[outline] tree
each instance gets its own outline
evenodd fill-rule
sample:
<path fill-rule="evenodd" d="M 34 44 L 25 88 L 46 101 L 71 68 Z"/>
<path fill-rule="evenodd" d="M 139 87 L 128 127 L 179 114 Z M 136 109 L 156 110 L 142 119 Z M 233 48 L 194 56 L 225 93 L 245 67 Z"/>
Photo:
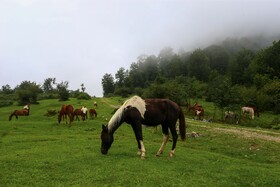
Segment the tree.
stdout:
<path fill-rule="evenodd" d="M 148 98 L 167 98 L 179 104 L 179 105 L 185 103 L 186 97 L 186 93 L 183 85 L 178 83 L 176 80 L 172 80 L 162 83 L 155 83 L 148 87 L 143 94 L 143 97 Z"/>
<path fill-rule="evenodd" d="M 150 56 L 146 56 L 141 62 L 139 59 L 139 64 L 140 72 L 141 70 L 145 82 L 145 86 L 147 86 L 153 81 L 154 81 L 159 74 L 158 62 L 158 58 L 156 56 L 152 55 Z"/>
<path fill-rule="evenodd" d="M 42 88 L 45 93 L 52 93 L 54 90 L 54 86 L 56 83 L 56 78 L 47 78 L 46 80 L 45 78 Z"/>
<path fill-rule="evenodd" d="M 128 76 L 128 72 L 126 71 L 125 70 L 122 66 L 117 72 L 115 75 L 116 82 L 115 83 L 116 87 L 120 88 L 125 86 L 125 82 Z"/>
<path fill-rule="evenodd" d="M 10 85 L 6 84 L 7 85 L 3 85 L 1 91 L 0 89 L 0 93 L 7 94 L 11 94 L 15 92 L 13 91 L 15 90 L 11 89 Z"/>
<path fill-rule="evenodd" d="M 131 87 L 139 87 L 144 88 L 145 84 L 145 77 L 144 79 L 143 74 L 140 68 L 140 64 L 139 62 L 137 63 L 132 63 L 130 67 L 129 76 L 129 80 Z"/>
<path fill-rule="evenodd" d="M 273 45 L 267 48 L 260 51 L 257 55 L 253 63 L 251 68 L 253 69 L 254 73 L 262 74 L 263 75 L 267 75 L 272 79 L 276 76 L 279 80 L 280 78 L 280 40 L 277 42 L 273 42 Z"/>
<path fill-rule="evenodd" d="M 84 93 L 86 89 L 84 85 L 84 83 L 81 84 L 81 89 L 83 93 Z"/>
<path fill-rule="evenodd" d="M 67 81 L 61 81 L 61 83 L 57 84 L 57 90 L 59 95 L 59 99 L 60 101 L 64 101 L 69 100 L 70 93 L 68 89 L 69 82 Z"/>
<path fill-rule="evenodd" d="M 225 49 L 220 46 L 214 45 L 207 47 L 204 51 L 208 57 L 209 59 L 209 64 L 211 69 L 214 70 L 218 71 L 219 73 L 224 75 L 227 73 L 228 67 L 229 56 Z"/>
<path fill-rule="evenodd" d="M 20 105 L 24 105 L 28 103 L 32 103 L 34 104 L 38 103 L 37 100 L 38 94 L 41 93 L 42 93 L 42 91 L 40 87 L 40 85 L 38 85 L 34 82 L 27 81 L 23 81 L 22 83 L 15 88 L 17 97 L 18 99 L 18 104 Z"/>
<path fill-rule="evenodd" d="M 233 84 L 239 84 L 252 85 L 253 79 L 251 72 L 250 74 L 249 66 L 252 61 L 254 57 L 254 53 L 251 51 L 246 49 L 242 49 L 244 50 L 238 52 L 235 56 L 234 60 L 231 63 L 230 68 L 230 72 L 231 80 Z"/>
<path fill-rule="evenodd" d="M 193 76 L 197 78 L 198 80 L 203 81 L 207 81 L 210 74 L 209 59 L 206 55 L 201 49 L 198 49 L 194 51 L 190 56 L 188 64 L 188 68 L 189 76 L 191 77 Z"/>
<path fill-rule="evenodd" d="M 239 103 L 238 97 L 239 95 L 237 94 L 235 89 L 232 89 L 232 84 L 229 78 L 225 76 L 218 74 L 212 75 L 211 80 L 211 81 L 208 85 L 207 96 L 207 100 L 214 102 L 216 106 L 223 110 L 223 109 L 227 107 L 237 105 L 235 104 Z M 221 117 L 223 117 L 223 112 L 222 115 Z"/>
<path fill-rule="evenodd" d="M 276 113 L 280 113 L 280 80 L 278 79 L 274 79 L 274 80 L 264 86 L 263 91 L 271 100 L 271 106 L 270 110 L 274 111 Z"/>
<path fill-rule="evenodd" d="M 105 97 L 109 95 L 109 94 L 113 94 L 114 92 L 115 87 L 114 83 L 114 79 L 112 75 L 107 73 L 103 76 L 102 80 L 103 94 Z"/>

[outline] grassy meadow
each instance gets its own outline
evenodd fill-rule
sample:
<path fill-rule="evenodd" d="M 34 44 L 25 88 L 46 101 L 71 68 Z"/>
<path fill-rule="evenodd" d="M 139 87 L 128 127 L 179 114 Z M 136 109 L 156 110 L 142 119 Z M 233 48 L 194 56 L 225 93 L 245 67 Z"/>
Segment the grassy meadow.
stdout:
<path fill-rule="evenodd" d="M 117 98 L 97 98 L 90 100 L 80 100 L 72 99 L 66 102 L 60 102 L 56 100 L 41 100 L 38 105 L 31 105 L 30 116 L 26 117 L 19 116 L 18 121 L 14 118 L 8 122 L 8 117 L 13 110 L 22 108 L 16 105 L 0 108 L 0 186 L 280 186 L 280 131 L 267 129 L 246 127 L 226 124 L 212 123 L 194 120 L 187 113 L 187 139 L 183 142 L 179 139 L 175 155 L 171 160 L 168 156 L 172 143 L 167 144 L 165 151 L 161 157 L 156 157 L 155 155 L 162 142 L 162 136 L 160 127 L 155 133 L 153 128 L 143 127 L 144 143 L 147 151 L 145 160 L 141 160 L 137 155 L 137 144 L 131 127 L 125 123 L 115 132 L 115 140 L 107 155 L 101 155 L 100 150 L 100 139 L 101 125 L 107 123 L 115 106 L 120 105 L 125 99 Z M 47 110 L 59 110 L 62 104 L 69 103 L 77 108 L 83 105 L 93 109 L 93 101 L 97 101 L 98 105 L 97 111 L 98 117 L 92 120 L 80 121 L 75 121 L 70 128 L 63 122 L 58 125 L 56 116 L 46 117 Z M 266 113 L 255 119 L 255 123 L 261 123 L 276 116 Z M 203 104 L 208 111 L 215 110 L 210 104 Z M 191 132 L 199 133 L 199 137 L 191 137 Z M 211 116 L 210 112 L 206 114 Z"/>

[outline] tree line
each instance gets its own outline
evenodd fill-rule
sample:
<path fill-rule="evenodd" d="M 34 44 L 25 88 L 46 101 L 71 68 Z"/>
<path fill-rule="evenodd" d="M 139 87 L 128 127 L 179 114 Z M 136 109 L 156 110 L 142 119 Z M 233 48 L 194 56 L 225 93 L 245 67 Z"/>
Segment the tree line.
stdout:
<path fill-rule="evenodd" d="M 267 45 L 262 45 L 254 40 L 245 38 L 239 39 L 228 39 L 218 45 L 211 45 L 202 49 L 198 48 L 190 52 L 186 52 L 181 50 L 176 54 L 170 46 L 162 49 L 158 56 L 154 55 L 139 55 L 137 62 L 133 62 L 128 70 L 121 67 L 114 75 L 106 73 L 102 79 L 103 95 L 108 96 L 117 95 L 125 97 L 134 94 L 140 95 L 145 98 L 151 97 L 164 98 L 169 98 L 182 105 L 186 104 L 192 99 L 197 99 L 202 98 L 208 101 L 214 102 L 216 106 L 222 109 L 236 109 L 246 105 L 256 106 L 262 111 L 272 111 L 276 113 L 280 113 L 280 41 L 275 41 Z"/>
<path fill-rule="evenodd" d="M 11 88 L 10 85 L 3 85 L 0 91 L 0 107 L 12 105 L 15 101 L 19 105 L 33 104 L 37 104 L 38 100 L 45 99 L 57 99 L 61 101 L 65 101 L 72 97 L 80 99 L 90 99 L 91 97 L 85 92 L 86 88 L 84 84 L 81 84 L 81 88 L 74 91 L 68 89 L 69 83 L 68 81 L 62 81 L 59 83 L 56 82 L 56 78 L 46 78 L 41 86 L 35 82 L 27 81 L 28 80 L 23 81 L 18 85 L 14 88 Z"/>

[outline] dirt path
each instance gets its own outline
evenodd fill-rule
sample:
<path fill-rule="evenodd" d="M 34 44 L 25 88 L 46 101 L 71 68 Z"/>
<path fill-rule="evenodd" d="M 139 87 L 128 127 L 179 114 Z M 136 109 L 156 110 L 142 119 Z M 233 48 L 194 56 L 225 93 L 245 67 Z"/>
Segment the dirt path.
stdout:
<path fill-rule="evenodd" d="M 110 104 L 106 98 L 102 98 L 101 101 L 102 102 L 109 106 L 110 107 L 116 109 L 120 107 L 119 105 L 112 105 L 111 102 Z"/>
<path fill-rule="evenodd" d="M 246 138 L 255 138 L 264 140 L 273 141 L 279 143 L 280 143 L 280 134 L 277 135 L 279 136 L 268 135 L 270 134 L 265 134 L 262 132 L 254 132 L 250 130 L 240 129 L 230 129 L 218 128 L 214 128 L 212 129 L 216 132 L 218 132 L 233 133 L 242 136 Z M 275 132 L 274 134 L 276 134 Z"/>
<path fill-rule="evenodd" d="M 235 134 L 241 136 L 245 138 L 252 138 L 265 140 L 269 141 L 273 141 L 279 143 L 280 143 L 280 132 L 275 132 L 266 130 L 252 129 L 247 129 L 239 127 L 233 127 L 225 128 L 206 126 L 207 125 L 193 124 L 192 122 L 192 125 L 203 127 L 210 129 L 212 131 L 220 133 L 228 133 Z"/>

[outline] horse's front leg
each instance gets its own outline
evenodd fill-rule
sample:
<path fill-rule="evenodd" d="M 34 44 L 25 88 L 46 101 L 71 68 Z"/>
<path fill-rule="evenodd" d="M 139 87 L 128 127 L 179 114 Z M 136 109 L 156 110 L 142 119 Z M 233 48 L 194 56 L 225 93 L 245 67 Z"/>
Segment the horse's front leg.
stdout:
<path fill-rule="evenodd" d="M 142 132 L 142 127 L 141 123 L 137 122 L 139 123 L 132 124 L 133 131 L 134 131 L 138 146 L 138 155 L 140 155 L 141 159 L 145 159 L 145 156 L 146 150 L 144 146 Z"/>

